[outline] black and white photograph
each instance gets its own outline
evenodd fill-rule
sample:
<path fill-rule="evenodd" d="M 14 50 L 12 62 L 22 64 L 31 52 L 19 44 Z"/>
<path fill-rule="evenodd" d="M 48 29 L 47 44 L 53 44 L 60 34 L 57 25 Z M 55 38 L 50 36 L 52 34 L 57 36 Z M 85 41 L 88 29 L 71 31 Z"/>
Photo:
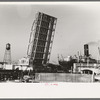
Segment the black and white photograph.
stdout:
<path fill-rule="evenodd" d="M 58 3 L 52 3 L 54 4 L 46 3 L 28 3 L 30 4 L 24 3 L 0 3 L 0 83 L 37 83 L 45 83 L 50 85 L 49 83 L 72 83 L 100 83 L 100 2 L 67 2 L 62 4 Z M 59 85 L 57 84 L 50 84 L 53 85 Z"/>

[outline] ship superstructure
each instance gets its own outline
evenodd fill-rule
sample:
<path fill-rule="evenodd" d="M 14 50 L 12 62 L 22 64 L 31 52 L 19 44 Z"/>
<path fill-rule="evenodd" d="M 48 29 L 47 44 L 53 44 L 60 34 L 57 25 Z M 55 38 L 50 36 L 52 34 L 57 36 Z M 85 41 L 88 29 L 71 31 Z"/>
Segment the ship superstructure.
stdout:
<path fill-rule="evenodd" d="M 74 57 L 68 56 L 66 59 L 58 60 L 60 65 L 63 66 L 63 70 L 66 72 L 79 73 L 83 73 L 86 74 L 84 73 L 88 74 L 86 73 L 90 74 L 95 73 L 96 74 L 100 73 L 100 65 L 99 60 L 98 62 L 95 58 L 94 60 L 89 53 L 89 46 L 90 45 L 86 44 L 84 46 L 84 55 L 79 55 L 79 54 L 78 52 L 78 56 Z"/>

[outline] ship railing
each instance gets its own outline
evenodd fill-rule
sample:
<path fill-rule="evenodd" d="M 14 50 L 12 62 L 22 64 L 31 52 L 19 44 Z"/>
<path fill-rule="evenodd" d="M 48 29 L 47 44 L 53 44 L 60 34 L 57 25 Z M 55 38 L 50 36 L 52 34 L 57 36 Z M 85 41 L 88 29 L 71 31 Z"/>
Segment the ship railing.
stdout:
<path fill-rule="evenodd" d="M 92 64 L 88 63 L 89 64 L 85 63 L 73 63 L 78 67 L 82 67 L 86 68 L 84 67 L 93 68 L 100 68 L 100 64 L 95 64 L 97 63 Z"/>

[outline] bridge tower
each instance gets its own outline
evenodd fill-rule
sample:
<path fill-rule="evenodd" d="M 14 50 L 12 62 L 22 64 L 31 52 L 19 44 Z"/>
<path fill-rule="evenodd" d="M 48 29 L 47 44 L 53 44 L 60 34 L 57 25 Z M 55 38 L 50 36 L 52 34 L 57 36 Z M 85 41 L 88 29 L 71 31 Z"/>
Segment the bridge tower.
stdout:
<path fill-rule="evenodd" d="M 8 42 L 6 45 L 6 47 L 4 57 L 3 62 L 7 64 L 11 64 L 11 46 Z"/>

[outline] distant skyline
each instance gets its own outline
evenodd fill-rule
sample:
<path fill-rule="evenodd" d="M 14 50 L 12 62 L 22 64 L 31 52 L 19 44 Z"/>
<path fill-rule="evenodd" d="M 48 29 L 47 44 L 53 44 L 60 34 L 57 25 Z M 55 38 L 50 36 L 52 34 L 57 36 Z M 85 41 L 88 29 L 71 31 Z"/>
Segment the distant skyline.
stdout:
<path fill-rule="evenodd" d="M 51 4 L 49 3 L 48 5 L 44 4 L 19 4 L 0 4 L 0 61 L 3 61 L 5 50 L 6 44 L 9 43 L 11 44 L 11 51 L 12 61 L 16 61 L 21 58 L 27 56 L 27 51 L 29 42 L 29 38 L 31 30 L 32 24 L 35 18 L 35 14 L 38 12 L 42 12 L 55 17 L 57 18 L 57 22 L 55 34 L 54 38 L 53 45 L 50 58 L 50 62 L 57 63 L 58 59 L 58 54 L 61 55 L 61 54 L 65 57 L 69 56 L 67 55 L 73 55 L 71 56 L 77 55 L 77 52 L 80 51 L 82 55 L 83 53 L 84 55 L 84 44 L 89 43 L 90 53 L 94 58 L 99 59 L 100 59 L 99 53 L 98 50 L 98 46 L 100 46 L 100 2 L 75 2 L 67 3 L 67 2 L 63 4 Z"/>

